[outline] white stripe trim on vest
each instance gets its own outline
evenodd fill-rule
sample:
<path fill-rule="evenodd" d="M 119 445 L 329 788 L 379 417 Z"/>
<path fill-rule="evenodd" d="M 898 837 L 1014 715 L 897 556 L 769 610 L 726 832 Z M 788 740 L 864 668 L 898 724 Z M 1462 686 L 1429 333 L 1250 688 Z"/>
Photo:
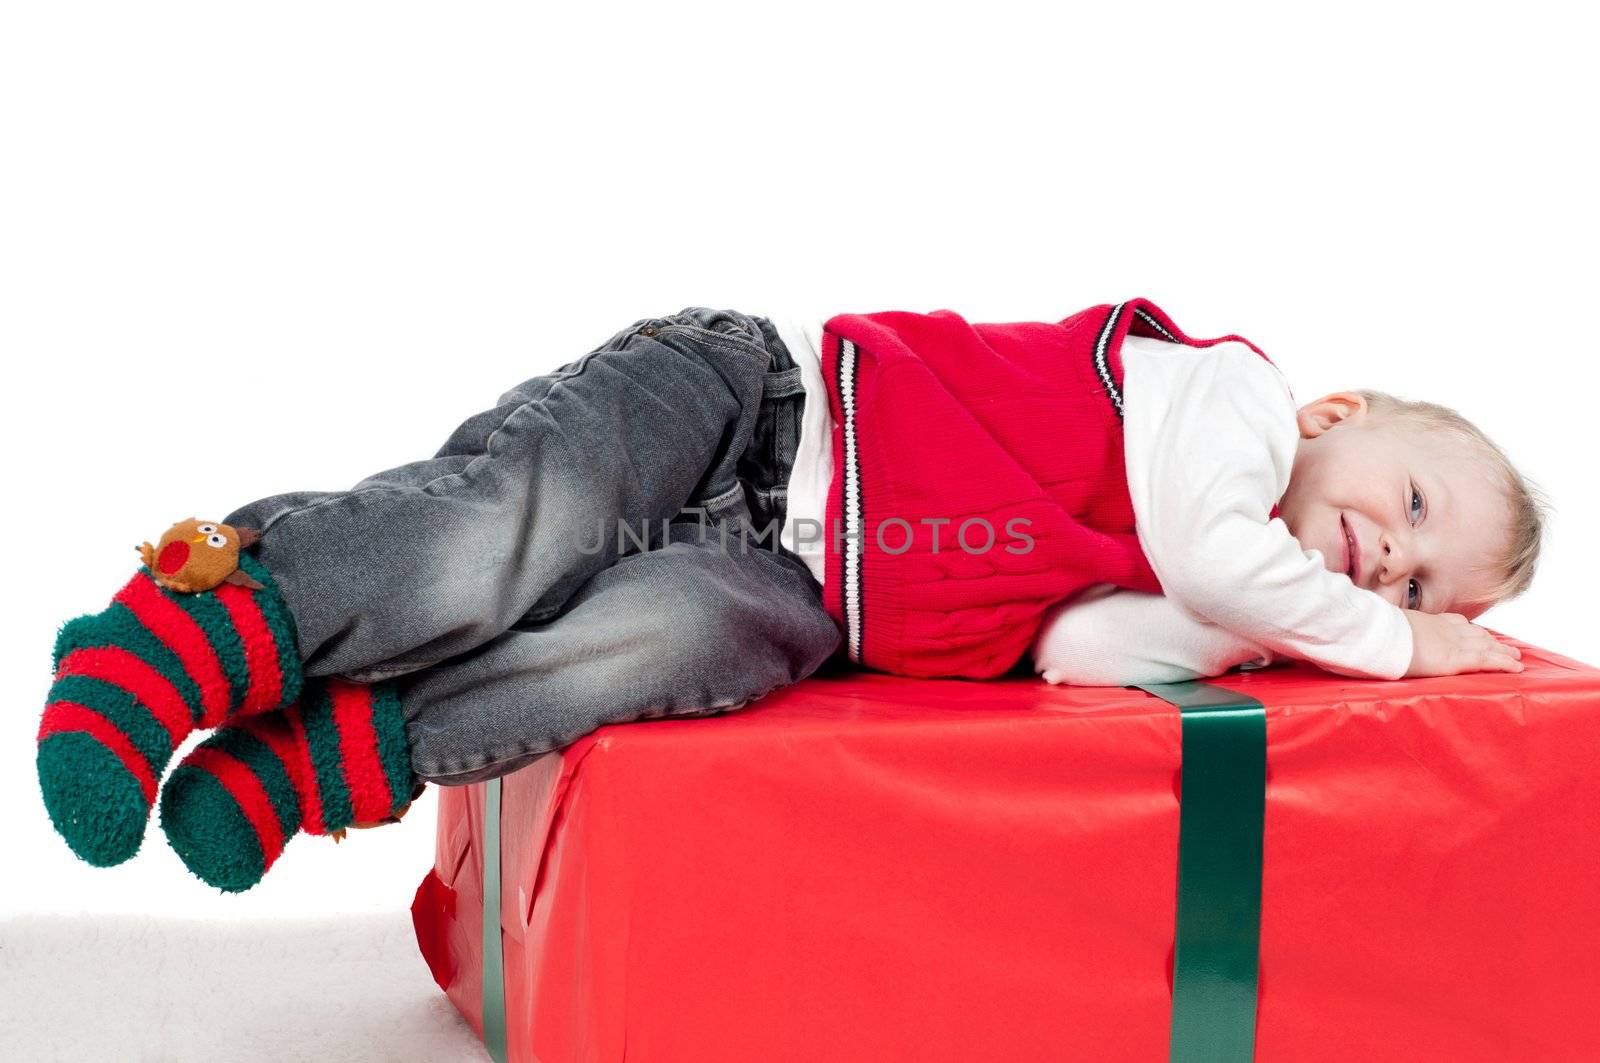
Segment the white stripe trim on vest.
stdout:
<path fill-rule="evenodd" d="M 841 598 L 845 620 L 849 660 L 861 663 L 862 627 L 861 544 L 862 506 L 859 461 L 856 432 L 856 380 L 858 353 L 855 343 L 840 337 L 838 379 L 843 422 L 844 473 L 842 502 L 845 535 L 841 548 L 843 579 Z"/>
<path fill-rule="evenodd" d="M 1123 417 L 1123 406 L 1122 397 L 1109 371 L 1108 358 L 1108 349 L 1110 337 L 1114 332 L 1126 303 L 1119 303 L 1113 307 L 1097 339 L 1094 354 L 1095 368 L 1113 405 L 1115 412 L 1119 419 Z"/>
<path fill-rule="evenodd" d="M 1135 312 L 1145 323 L 1158 332 L 1165 340 L 1175 343 L 1181 342 L 1153 316 L 1142 308 L 1136 308 Z"/>

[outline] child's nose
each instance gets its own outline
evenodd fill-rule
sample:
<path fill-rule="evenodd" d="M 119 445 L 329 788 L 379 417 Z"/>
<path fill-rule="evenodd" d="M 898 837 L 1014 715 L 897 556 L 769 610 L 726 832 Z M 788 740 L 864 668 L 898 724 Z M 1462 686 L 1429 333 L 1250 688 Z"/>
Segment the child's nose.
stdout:
<path fill-rule="evenodd" d="M 1409 576 L 1412 566 L 1413 547 L 1409 537 L 1401 533 L 1385 532 L 1381 538 L 1380 557 L 1383 576 L 1386 583 Z"/>

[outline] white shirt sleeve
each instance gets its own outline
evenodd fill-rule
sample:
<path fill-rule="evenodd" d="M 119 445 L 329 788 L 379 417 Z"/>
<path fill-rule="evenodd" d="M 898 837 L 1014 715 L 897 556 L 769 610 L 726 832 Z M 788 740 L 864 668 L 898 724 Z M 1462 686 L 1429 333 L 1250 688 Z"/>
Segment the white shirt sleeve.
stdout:
<path fill-rule="evenodd" d="M 1139 541 L 1165 593 L 1187 611 L 1273 653 L 1308 660 L 1338 675 L 1388 679 L 1402 678 L 1410 663 L 1413 637 L 1403 611 L 1374 592 L 1356 587 L 1345 574 L 1328 570 L 1320 550 L 1304 550 L 1281 519 L 1267 516 L 1287 486 L 1299 438 L 1294 401 L 1279 370 L 1249 348 L 1235 341 L 1198 349 L 1130 336 L 1124 347 L 1125 458 Z"/>
<path fill-rule="evenodd" d="M 1192 614 L 1164 595 L 1119 588 L 1113 584 L 1098 584 L 1053 607 L 1046 615 L 1032 646 L 1033 669 L 1048 683 L 1093 686 L 1118 686 L 1175 682 L 1218 676 L 1237 666 L 1264 667 L 1273 663 L 1274 653 Z"/>

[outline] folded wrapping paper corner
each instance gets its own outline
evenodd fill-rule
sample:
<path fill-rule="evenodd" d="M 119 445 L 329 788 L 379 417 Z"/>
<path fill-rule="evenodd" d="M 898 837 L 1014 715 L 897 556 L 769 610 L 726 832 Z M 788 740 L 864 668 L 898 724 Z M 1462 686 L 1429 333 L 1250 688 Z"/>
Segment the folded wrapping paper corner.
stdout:
<path fill-rule="evenodd" d="M 434 980 L 441 989 L 448 992 L 455 980 L 456 972 L 453 956 L 449 947 L 448 930 L 455 920 L 457 891 L 442 880 L 436 869 L 430 869 L 416 891 L 411 907 L 413 924 L 420 948 Z"/>

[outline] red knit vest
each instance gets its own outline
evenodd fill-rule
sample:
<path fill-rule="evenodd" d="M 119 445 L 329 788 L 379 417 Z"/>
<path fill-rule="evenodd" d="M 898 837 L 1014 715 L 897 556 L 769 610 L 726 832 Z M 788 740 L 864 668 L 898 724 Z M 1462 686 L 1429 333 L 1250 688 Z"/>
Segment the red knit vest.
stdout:
<path fill-rule="evenodd" d="M 854 663 L 900 675 L 987 678 L 1006 673 L 1026 651 L 1048 606 L 1092 584 L 1107 583 L 1153 593 L 1162 589 L 1139 545 L 1124 465 L 1121 343 L 1129 332 L 1201 348 L 1229 340 L 1251 343 L 1233 335 L 1207 340 L 1190 339 L 1153 302 L 1137 299 L 1120 304 L 1095 306 L 1055 323 L 974 324 L 949 310 L 835 315 L 825 323 L 821 355 L 834 423 L 834 474 L 826 504 L 824 605 L 845 634 L 841 650 Z"/>

